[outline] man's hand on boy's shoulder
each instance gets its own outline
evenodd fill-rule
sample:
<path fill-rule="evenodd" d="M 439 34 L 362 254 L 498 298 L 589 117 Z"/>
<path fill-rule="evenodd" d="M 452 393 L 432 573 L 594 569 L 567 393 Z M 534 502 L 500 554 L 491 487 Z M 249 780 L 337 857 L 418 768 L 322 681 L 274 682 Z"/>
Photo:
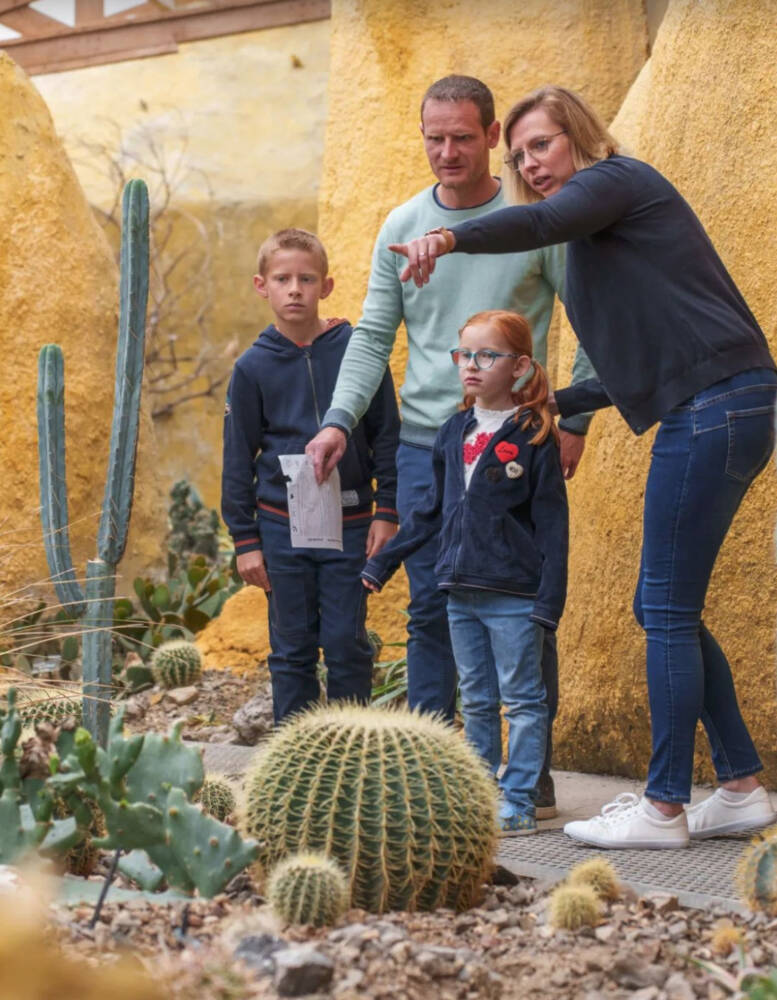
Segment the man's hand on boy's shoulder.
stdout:
<path fill-rule="evenodd" d="M 246 584 L 257 586 L 268 592 L 272 590 L 261 550 L 253 550 L 236 556 L 236 566 L 238 573 Z"/>
<path fill-rule="evenodd" d="M 378 554 L 387 543 L 396 533 L 398 526 L 391 522 L 383 520 L 373 520 L 370 526 L 366 546 L 366 556 L 368 559 Z"/>

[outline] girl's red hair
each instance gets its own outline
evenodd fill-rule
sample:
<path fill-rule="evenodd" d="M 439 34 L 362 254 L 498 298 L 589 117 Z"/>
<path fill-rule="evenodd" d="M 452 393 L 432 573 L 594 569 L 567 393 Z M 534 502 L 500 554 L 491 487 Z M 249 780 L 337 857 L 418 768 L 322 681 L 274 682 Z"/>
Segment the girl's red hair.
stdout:
<path fill-rule="evenodd" d="M 513 402 L 520 407 L 514 418 L 517 422 L 525 411 L 529 411 L 522 425 L 522 430 L 530 426 L 537 428 L 537 432 L 531 440 L 530 444 L 541 444 L 551 434 L 558 445 L 559 439 L 558 430 L 549 409 L 548 400 L 550 390 L 548 378 L 543 366 L 533 359 L 531 329 L 525 317 L 510 310 L 485 310 L 471 316 L 460 329 L 459 336 L 467 326 L 479 324 L 492 326 L 512 352 L 532 358 L 533 374 L 520 390 L 511 394 Z M 467 408 L 474 404 L 476 398 L 470 394 L 465 394 L 462 407 Z"/>

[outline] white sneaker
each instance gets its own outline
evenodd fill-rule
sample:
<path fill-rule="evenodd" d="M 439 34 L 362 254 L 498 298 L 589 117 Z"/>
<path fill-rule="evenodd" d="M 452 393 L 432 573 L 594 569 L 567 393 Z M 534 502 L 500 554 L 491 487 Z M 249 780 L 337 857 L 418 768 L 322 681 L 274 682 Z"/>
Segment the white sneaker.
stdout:
<path fill-rule="evenodd" d="M 631 793 L 622 793 L 611 802 L 603 806 L 601 814 L 587 821 L 571 821 L 564 826 L 564 833 L 576 840 L 598 847 L 614 849 L 666 849 L 683 848 L 689 845 L 688 823 L 684 812 L 675 817 L 657 818 L 646 809 L 648 801 Z"/>
<path fill-rule="evenodd" d="M 764 786 L 759 786 L 744 798 L 734 802 L 726 796 L 726 789 L 718 788 L 715 793 L 697 805 L 686 809 L 690 838 L 695 839 L 702 839 L 734 833 L 751 831 L 768 825 L 777 821 L 777 814 L 773 808 L 768 794 Z"/>

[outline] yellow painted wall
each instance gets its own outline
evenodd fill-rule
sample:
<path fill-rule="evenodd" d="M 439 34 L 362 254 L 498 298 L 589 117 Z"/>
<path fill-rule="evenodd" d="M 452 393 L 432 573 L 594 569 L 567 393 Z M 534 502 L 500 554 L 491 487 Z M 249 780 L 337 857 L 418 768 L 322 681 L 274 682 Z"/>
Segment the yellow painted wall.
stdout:
<path fill-rule="evenodd" d="M 0 53 L 0 352 L 0 411 L 3 417 L 0 451 L 2 490 L 0 494 L 0 622 L 14 618 L 13 596 L 28 597 L 18 589 L 48 578 L 39 515 L 36 403 L 37 357 L 42 344 L 59 343 L 65 355 L 65 394 L 70 532 L 76 574 L 83 579 L 87 558 L 96 557 L 96 534 L 103 494 L 111 422 L 118 306 L 118 274 L 108 243 L 97 225 L 57 136 L 46 105 L 25 74 L 4 53 Z M 151 471 L 155 465 L 153 437 L 148 415 L 143 413 L 138 458 L 138 481 L 127 553 L 120 571 L 129 575 L 157 557 L 155 541 L 164 522 Z"/>
<path fill-rule="evenodd" d="M 366 288 L 373 241 L 387 212 L 432 181 L 418 130 L 420 100 L 427 87 L 436 79 L 454 71 L 480 77 L 493 89 L 500 115 L 526 91 L 544 82 L 557 81 L 585 93 L 608 117 L 614 114 L 645 60 L 649 38 L 642 0 L 531 0 L 517 5 L 513 0 L 488 0 L 482 17 L 468 0 L 449 0 L 431 5 L 402 0 L 334 0 L 332 10 L 331 61 L 324 169 L 319 200 L 320 232 L 327 246 L 336 283 L 331 301 L 333 313 L 357 320 Z M 386 639 L 404 639 L 404 619 L 397 611 L 408 603 L 404 575 L 398 575 L 381 597 L 371 596 L 370 624 Z M 404 338 L 400 336 L 391 364 L 399 385 L 407 356 Z M 499 172 L 503 147 L 494 152 L 493 169 Z"/>
<path fill-rule="evenodd" d="M 777 233 L 772 221 L 777 213 L 777 105 L 774 100 L 774 53 L 777 42 L 777 2 L 769 0 L 671 0 L 649 61 L 613 122 L 614 135 L 668 176 L 697 212 L 768 337 L 773 350 L 777 349 Z M 560 632 L 562 711 L 557 728 L 558 765 L 643 776 L 650 751 L 644 664 L 644 639 L 631 614 L 631 600 L 638 573 L 643 493 L 652 435 L 635 438 L 614 410 L 594 419 L 584 461 L 570 489 L 572 515 L 569 601 Z M 777 502 L 774 470 L 770 467 L 754 485 L 740 510 L 719 559 L 709 590 L 705 619 L 731 660 L 744 716 L 752 728 L 772 787 L 777 783 L 777 719 L 774 640 L 776 595 L 773 532 Z M 712 779 L 705 737 L 697 741 L 697 779 Z M 566 362 L 572 354 L 572 335 L 567 331 L 561 351 Z"/>
<path fill-rule="evenodd" d="M 271 318 L 266 303 L 254 294 L 251 283 L 258 245 L 272 231 L 292 224 L 315 229 L 323 144 L 329 57 L 329 21 L 322 21 L 230 36 L 180 46 L 178 53 L 36 77 L 35 83 L 48 103 L 58 132 L 64 139 L 90 202 L 105 208 L 114 191 L 101 172 L 105 160 L 84 149 L 80 140 L 114 148 L 120 134 L 129 153 L 124 161 L 129 167 L 133 151 L 147 160 L 149 136 L 183 179 L 172 198 L 182 245 L 198 225 L 205 228 L 212 256 L 203 284 L 210 300 L 209 327 L 217 352 L 234 340 L 238 351 L 246 348 Z M 170 418 L 155 422 L 159 447 L 158 480 L 165 492 L 180 477 L 193 481 L 208 505 L 219 506 L 222 416 L 225 385 L 214 396 L 189 403 Z M 198 345 L 183 327 L 176 330 L 181 354 Z M 191 315 L 202 301 L 197 293 L 187 296 Z M 222 371 L 231 369 L 231 357 L 218 362 Z M 202 380 L 191 387 L 196 391 L 205 386 Z"/>

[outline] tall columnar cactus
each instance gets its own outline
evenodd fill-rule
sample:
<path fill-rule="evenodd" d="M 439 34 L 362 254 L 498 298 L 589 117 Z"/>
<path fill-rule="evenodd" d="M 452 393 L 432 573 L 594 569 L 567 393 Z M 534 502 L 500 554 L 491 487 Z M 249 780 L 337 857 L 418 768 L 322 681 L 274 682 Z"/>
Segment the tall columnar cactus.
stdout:
<path fill-rule="evenodd" d="M 438 720 L 401 710 L 382 710 L 345 705 L 313 710 L 295 718 L 276 731 L 247 781 L 243 821 L 247 832 L 259 842 L 259 860 L 267 872 L 281 859 L 298 852 L 322 852 L 339 863 L 348 877 L 352 905 L 376 912 L 394 909 L 466 908 L 476 902 L 491 864 L 496 838 L 496 788 L 482 763 L 460 734 Z"/>
<path fill-rule="evenodd" d="M 289 924 L 311 924 L 318 927 L 332 924 L 348 907 L 349 892 L 347 879 L 339 866 L 329 858 L 321 854 L 300 854 L 291 856 L 278 864 L 271 874 L 268 884 L 267 895 L 272 908 L 279 917 Z"/>
<path fill-rule="evenodd" d="M 59 345 L 45 345 L 40 352 L 38 386 L 39 467 L 42 524 L 48 563 L 60 600 L 74 616 L 83 619 L 84 720 L 91 733 L 103 743 L 107 740 L 111 675 L 111 633 L 116 568 L 125 548 L 133 494 L 139 411 L 144 359 L 145 321 L 148 286 L 148 196 L 145 182 L 133 179 L 125 188 L 123 199 L 120 280 L 120 305 L 113 419 L 108 472 L 97 540 L 97 558 L 87 561 L 85 594 L 78 582 L 72 563 L 68 530 L 64 419 L 64 361 Z"/>
<path fill-rule="evenodd" d="M 742 855 L 737 872 L 737 879 L 742 896 L 749 907 L 753 910 L 761 910 L 772 916 L 777 916 L 777 827 L 773 827 L 755 837 L 751 845 Z"/>
<path fill-rule="evenodd" d="M 156 649 L 152 657 L 151 666 L 156 682 L 167 688 L 172 688 L 190 685 L 199 680 L 202 670 L 202 658 L 198 647 L 193 643 L 186 640 L 172 640 L 163 644 Z"/>

